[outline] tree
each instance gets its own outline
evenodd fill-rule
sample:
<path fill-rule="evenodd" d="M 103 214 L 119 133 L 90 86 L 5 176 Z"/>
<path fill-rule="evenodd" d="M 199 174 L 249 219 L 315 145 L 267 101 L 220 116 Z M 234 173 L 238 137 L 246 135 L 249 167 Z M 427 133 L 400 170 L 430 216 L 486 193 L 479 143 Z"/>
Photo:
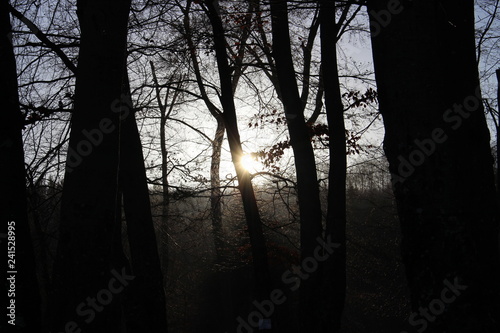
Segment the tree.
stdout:
<path fill-rule="evenodd" d="M 119 186 L 123 196 L 123 206 L 127 229 L 128 240 L 131 256 L 132 271 L 137 279 L 126 294 L 129 304 L 127 309 L 127 330 L 131 332 L 140 332 L 146 329 L 153 332 L 167 332 L 166 307 L 162 273 L 151 211 L 150 196 L 147 181 L 141 142 L 134 114 L 130 114 L 119 123 L 122 134 L 119 138 L 120 155 L 119 168 Z M 127 105 L 132 106 L 132 101 L 128 92 L 124 101 Z M 163 215 L 163 222 L 168 226 L 168 215 Z M 131 91 L 127 81 L 127 91 Z"/>
<path fill-rule="evenodd" d="M 498 331 L 500 327 L 498 296 L 499 265 L 498 246 L 499 223 L 488 131 L 481 101 L 474 40 L 474 2 L 435 1 L 403 2 L 372 0 L 367 3 L 371 21 L 374 63 L 381 111 L 385 128 L 384 148 L 389 164 L 402 232 L 402 253 L 414 310 L 432 308 L 450 286 L 461 293 L 434 317 L 414 321 L 418 328 L 436 332 Z"/>
<path fill-rule="evenodd" d="M 210 214 L 214 231 L 214 242 L 217 259 L 221 263 L 223 259 L 225 246 L 223 239 L 223 227 L 221 201 L 222 200 L 221 193 L 220 166 L 222 149 L 224 138 L 224 134 L 226 129 L 221 110 L 220 110 L 213 104 L 208 95 L 205 87 L 199 62 L 197 56 L 196 47 L 193 41 L 193 29 L 191 25 L 190 14 L 192 1 L 187 1 L 186 6 L 182 11 L 184 15 L 183 22 L 185 37 L 198 88 L 200 92 L 200 96 L 212 116 L 213 116 L 217 123 L 214 139 L 211 140 L 212 148 L 210 171 L 210 181 L 211 185 L 210 196 L 210 202 L 211 210 Z"/>
<path fill-rule="evenodd" d="M 497 193 L 500 199 L 500 151 L 498 148 L 500 144 L 500 125 L 498 122 L 499 119 L 500 121 L 500 117 L 497 117 L 496 128 L 497 155 Z M 497 104 L 499 115 L 500 113 L 500 69 L 496 69 L 497 85 Z M 500 200 L 499 203 L 500 205 Z"/>
<path fill-rule="evenodd" d="M 234 102 L 234 91 L 226 48 L 226 44 L 222 22 L 218 13 L 218 0 L 207 0 L 205 3 L 214 34 L 214 45 L 217 62 L 221 92 L 221 102 L 223 109 L 222 117 L 224 121 L 233 163 L 236 171 L 238 182 L 238 187 L 240 191 L 249 234 L 255 272 L 256 284 L 256 295 L 259 300 L 267 299 L 271 288 L 271 280 L 267 256 L 267 250 L 266 241 L 262 229 L 262 225 L 255 195 L 249 172 L 242 165 L 243 150 L 241 144 L 237 121 L 236 110 Z"/>
<path fill-rule="evenodd" d="M 321 0 L 320 4 L 321 50 L 322 76 L 324 88 L 325 104 L 328 124 L 329 144 L 329 163 L 327 211 L 325 237 L 340 245 L 323 264 L 322 286 L 325 293 L 321 309 L 319 309 L 323 314 L 321 320 L 323 332 L 329 331 L 338 332 L 345 302 L 346 292 L 346 172 L 347 165 L 346 148 L 346 134 L 344 120 L 344 108 L 341 94 L 336 51 L 337 35 L 340 28 L 335 21 L 335 0 Z M 348 5 L 343 12 L 345 16 L 349 9 Z"/>
<path fill-rule="evenodd" d="M 0 74 L 2 78 L 0 86 L 0 97 L 4 104 L 0 117 L 0 170 L 3 176 L 0 181 L 0 211 L 1 219 L 0 240 L 2 253 L 6 254 L 7 266 L 3 266 L 1 275 L 5 286 L 2 290 L 2 305 L 7 309 L 6 316 L 2 320 L 1 326 L 5 331 L 14 330 L 21 332 L 41 332 L 40 292 L 39 293 L 34 256 L 27 211 L 23 142 L 22 138 L 23 118 L 19 106 L 18 85 L 17 81 L 16 62 L 13 50 L 8 1 L 1 1 L 0 6 Z"/>
<path fill-rule="evenodd" d="M 141 146 L 130 99 L 126 65 L 127 26 L 130 1 L 78 1 L 77 11 L 82 33 L 78 67 L 75 100 L 62 201 L 60 235 L 53 277 L 54 290 L 52 328 L 57 331 L 79 328 L 96 332 L 119 332 L 123 323 L 127 324 L 127 331 L 134 332 L 144 329 L 155 332 L 166 332 L 165 307 L 161 274 L 151 216 Z M 132 261 L 130 265 L 124 254 L 121 234 L 122 226 L 122 194 Z M 152 299 L 145 299 L 149 293 Z"/>
<path fill-rule="evenodd" d="M 298 200 L 300 212 L 300 233 L 301 255 L 302 260 L 313 256 L 313 252 L 317 244 L 317 238 L 322 236 L 322 216 L 315 160 L 309 133 L 303 113 L 303 104 L 299 95 L 292 58 L 288 25 L 288 10 L 286 1 L 276 0 L 271 2 L 273 46 L 273 55 L 276 66 L 276 71 L 290 137 L 290 143 L 293 149 L 297 181 Z M 316 321 L 317 311 L 316 299 L 319 295 L 318 273 L 305 280 L 301 280 L 300 293 L 300 330 L 316 332 L 317 319 Z"/>

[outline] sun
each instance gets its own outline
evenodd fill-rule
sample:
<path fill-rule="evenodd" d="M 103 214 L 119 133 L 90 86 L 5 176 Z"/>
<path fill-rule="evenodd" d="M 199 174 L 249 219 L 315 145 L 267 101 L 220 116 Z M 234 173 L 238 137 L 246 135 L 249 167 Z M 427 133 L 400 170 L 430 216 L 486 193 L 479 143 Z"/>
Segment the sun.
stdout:
<path fill-rule="evenodd" d="M 251 173 L 255 173 L 261 171 L 263 168 L 263 164 L 256 160 L 256 158 L 251 154 L 247 154 L 247 153 L 242 156 L 242 157 L 240 161 L 241 164 L 244 169 Z"/>

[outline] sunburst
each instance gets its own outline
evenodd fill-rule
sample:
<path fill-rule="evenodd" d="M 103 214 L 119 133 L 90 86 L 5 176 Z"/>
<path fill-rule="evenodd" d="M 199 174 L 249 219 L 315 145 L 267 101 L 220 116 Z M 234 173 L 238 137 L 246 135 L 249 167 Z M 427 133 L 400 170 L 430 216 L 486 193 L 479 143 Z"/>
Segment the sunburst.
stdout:
<path fill-rule="evenodd" d="M 257 160 L 253 154 L 244 154 L 241 159 L 240 162 L 243 168 L 249 172 L 251 173 L 255 173 L 260 171 L 263 169 L 263 165 Z"/>

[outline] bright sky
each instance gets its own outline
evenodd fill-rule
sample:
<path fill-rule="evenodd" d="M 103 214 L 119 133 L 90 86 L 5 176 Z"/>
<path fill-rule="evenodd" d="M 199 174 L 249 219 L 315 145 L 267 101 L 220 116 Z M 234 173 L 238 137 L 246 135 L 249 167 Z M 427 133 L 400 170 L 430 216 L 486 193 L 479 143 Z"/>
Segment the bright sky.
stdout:
<path fill-rule="evenodd" d="M 167 128 L 167 139 L 172 180 L 177 185 L 193 185 L 193 177 L 209 179 L 209 164 L 211 149 L 208 140 L 195 131 L 172 121 Z M 283 140 L 287 137 L 286 125 L 277 129 L 272 125 L 262 128 L 248 128 L 248 124 L 252 117 L 259 112 L 259 105 L 250 91 L 238 91 L 240 98 L 236 100 L 240 132 L 244 151 L 248 154 Z M 345 75 L 355 67 L 358 72 L 372 71 L 370 44 L 367 31 L 368 27 L 366 15 L 363 9 L 357 22 L 363 25 L 365 32 L 347 34 L 341 39 L 338 50 L 340 74 Z M 173 116 L 188 123 L 212 138 L 215 131 L 215 122 L 202 103 L 186 103 L 183 107 L 175 110 Z M 43 140 L 38 140 L 48 148 L 55 146 L 62 136 L 61 122 L 54 125 L 40 124 L 25 137 L 25 148 L 28 161 L 34 157 L 34 147 L 37 143 L 37 137 L 43 135 Z M 139 121 L 143 143 L 145 147 L 146 165 L 159 165 L 158 146 L 158 121 Z M 484 80 L 483 91 L 486 97 L 494 98 L 496 93 L 496 78 L 490 74 L 499 66 L 499 52 L 489 52 L 485 47 L 480 67 Z M 378 120 L 363 136 L 362 143 L 380 146 L 383 138 L 383 124 Z M 221 170 L 221 179 L 231 179 L 235 174 L 226 141 L 223 147 Z M 363 90 L 375 83 L 363 82 L 343 77 L 342 82 L 345 88 Z M 346 127 L 351 130 L 359 131 L 367 125 L 370 119 L 360 121 L 355 117 L 351 118 L 346 113 Z M 486 39 L 489 48 L 499 50 L 499 19 L 492 24 L 497 31 Z M 487 23 L 485 12 L 478 7 L 476 14 L 478 28 L 484 27 Z M 292 157 L 290 153 L 283 158 L 284 165 L 288 165 L 288 177 L 293 175 Z M 251 172 L 261 171 L 263 166 L 246 158 Z M 131 75 L 147 69 L 148 64 L 146 60 L 144 68 L 137 66 L 131 69 Z M 349 157 L 349 164 L 358 163 L 361 156 Z M 325 158 L 325 153 L 318 152 L 318 162 Z M 156 168 L 149 176 L 155 178 L 160 169 Z M 282 108 L 275 100 L 275 106 L 279 112 Z M 211 81 L 217 83 L 216 76 L 213 72 Z M 39 24 L 49 21 L 39 18 Z M 214 67 L 213 58 L 208 65 Z M 55 75 L 54 71 L 49 71 L 50 75 Z M 22 95 L 28 99 L 32 96 Z M 22 75 L 21 79 L 29 76 Z M 246 84 L 241 81 L 240 86 Z M 324 123 L 325 119 L 318 119 Z M 135 97 L 144 98 L 144 95 Z"/>

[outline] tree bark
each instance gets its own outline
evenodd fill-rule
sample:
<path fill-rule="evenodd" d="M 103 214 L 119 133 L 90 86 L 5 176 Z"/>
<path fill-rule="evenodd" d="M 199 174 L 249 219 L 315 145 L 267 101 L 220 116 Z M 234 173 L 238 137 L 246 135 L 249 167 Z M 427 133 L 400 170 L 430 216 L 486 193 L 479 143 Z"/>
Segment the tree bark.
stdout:
<path fill-rule="evenodd" d="M 340 87 L 336 49 L 338 27 L 335 22 L 335 0 L 320 0 L 321 50 L 322 76 L 324 86 L 325 102 L 329 134 L 329 181 L 325 238 L 339 245 L 323 264 L 322 288 L 324 293 L 321 314 L 321 332 L 339 332 L 346 294 L 346 174 L 347 168 L 345 127 L 343 114 L 344 110 Z"/>
<path fill-rule="evenodd" d="M 286 1 L 274 0 L 271 3 L 273 50 L 273 56 L 275 60 L 276 70 L 290 136 L 290 142 L 294 153 L 297 181 L 297 186 L 301 228 L 300 236 L 301 244 L 301 260 L 314 256 L 313 251 L 318 246 L 317 238 L 322 236 L 322 218 L 316 169 L 315 158 L 307 127 L 305 122 L 302 103 L 299 95 L 292 58 L 288 22 L 288 11 Z M 300 331 L 316 332 L 318 323 L 317 302 L 320 271 L 301 280 L 300 291 Z"/>
<path fill-rule="evenodd" d="M 402 254 L 411 295 L 412 308 L 418 313 L 419 308 L 428 309 L 453 285 L 460 286 L 457 297 L 432 320 L 422 320 L 415 324 L 418 330 L 426 328 L 428 332 L 492 332 L 500 330 L 499 287 L 499 270 L 498 239 L 499 223 L 489 134 L 482 105 L 475 51 L 474 26 L 474 1 L 402 1 L 398 4 L 388 0 L 370 0 L 367 5 L 371 20 L 373 54 L 380 107 L 385 127 L 384 148 L 389 164 L 402 232 Z"/>
<path fill-rule="evenodd" d="M 0 99 L 4 105 L 0 114 L 0 171 L 2 176 L 0 182 L 0 240 L 2 255 L 6 265 L 2 265 L 1 278 L 5 286 L 2 290 L 2 308 L 6 310 L 0 324 L 1 331 L 32 332 L 41 332 L 41 301 L 27 211 L 25 167 L 22 135 L 23 123 L 23 117 L 19 107 L 18 89 L 16 63 L 11 38 L 11 30 L 8 1 L 1 1 L 0 6 L 0 75 L 2 79 L 0 85 Z M 15 300 L 15 317 L 9 317 L 11 304 L 11 300 Z M 12 277 L 16 280 L 6 280 Z"/>

